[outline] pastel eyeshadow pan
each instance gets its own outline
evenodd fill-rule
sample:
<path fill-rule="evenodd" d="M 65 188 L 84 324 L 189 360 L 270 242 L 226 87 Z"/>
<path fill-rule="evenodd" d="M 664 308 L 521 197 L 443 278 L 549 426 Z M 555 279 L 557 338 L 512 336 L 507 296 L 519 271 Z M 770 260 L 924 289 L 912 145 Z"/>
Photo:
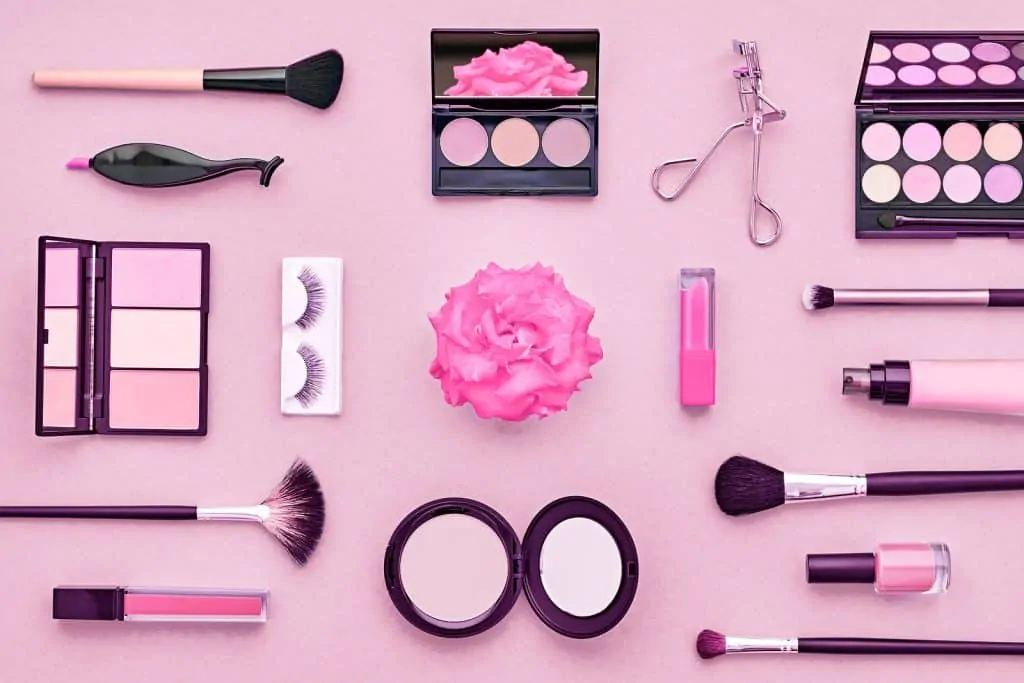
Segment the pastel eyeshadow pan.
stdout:
<path fill-rule="evenodd" d="M 1024 41 L 1013 44 L 980 39 L 968 40 L 955 40 L 951 39 L 929 46 L 911 41 L 882 43 L 876 40 L 871 46 L 864 78 L 865 84 L 872 87 L 905 86 L 925 88 L 936 83 L 954 87 L 968 87 L 979 81 L 987 86 L 1006 87 L 1024 80 Z"/>
<path fill-rule="evenodd" d="M 74 428 L 77 402 L 77 375 L 79 340 L 79 287 L 82 258 L 76 246 L 50 246 L 45 249 L 44 324 L 47 330 L 47 342 L 43 349 L 43 422 L 49 427 Z"/>
<path fill-rule="evenodd" d="M 592 144 L 591 132 L 585 124 L 571 117 L 558 118 L 545 125 L 539 125 L 527 118 L 511 116 L 500 120 L 490 132 L 478 121 L 470 117 L 460 117 L 447 122 L 438 139 L 441 153 L 452 166 L 471 167 L 486 162 L 488 150 L 500 167 L 519 168 L 539 163 L 568 169 L 582 164 L 589 156 Z"/>

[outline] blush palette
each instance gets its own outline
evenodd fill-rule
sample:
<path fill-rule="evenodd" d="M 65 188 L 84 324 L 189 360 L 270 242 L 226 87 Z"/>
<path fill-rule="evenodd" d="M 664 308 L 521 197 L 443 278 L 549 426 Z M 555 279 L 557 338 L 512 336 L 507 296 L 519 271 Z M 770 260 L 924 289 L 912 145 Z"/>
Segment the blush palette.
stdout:
<path fill-rule="evenodd" d="M 206 434 L 207 394 L 207 318 L 209 307 L 209 244 L 175 243 L 98 242 L 43 236 L 39 243 L 39 289 L 37 355 L 36 433 L 41 436 L 94 433 L 196 435 Z"/>
<path fill-rule="evenodd" d="M 872 32 L 869 37 L 857 95 L 856 134 L 857 138 L 855 214 L 857 238 L 951 238 L 963 235 L 1024 238 L 1024 33 L 905 32 Z"/>
<path fill-rule="evenodd" d="M 435 30 L 431 33 L 433 101 L 432 187 L 434 195 L 576 195 L 593 196 L 597 194 L 597 113 L 599 34 L 597 30 L 515 31 L 475 30 Z"/>

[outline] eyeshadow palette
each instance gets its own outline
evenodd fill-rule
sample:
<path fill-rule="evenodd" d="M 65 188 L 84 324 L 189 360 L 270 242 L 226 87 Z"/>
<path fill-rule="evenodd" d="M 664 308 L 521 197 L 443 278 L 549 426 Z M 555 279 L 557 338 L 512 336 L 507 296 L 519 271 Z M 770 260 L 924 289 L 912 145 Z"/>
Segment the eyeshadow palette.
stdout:
<path fill-rule="evenodd" d="M 1024 238 L 1024 33 L 913 32 L 871 32 L 868 42 L 856 102 L 856 237 L 861 238 L 951 238 L 963 235 Z"/>
<path fill-rule="evenodd" d="M 36 411 L 36 435 L 44 436 L 97 433 L 204 436 L 207 428 L 207 352 L 209 296 L 209 244 L 198 243 L 99 242 L 46 236 L 39 239 L 39 268 Z"/>
<path fill-rule="evenodd" d="M 599 37 L 598 30 L 437 30 L 431 32 L 433 107 L 432 187 L 434 195 L 572 195 L 593 196 L 597 195 L 597 121 Z"/>

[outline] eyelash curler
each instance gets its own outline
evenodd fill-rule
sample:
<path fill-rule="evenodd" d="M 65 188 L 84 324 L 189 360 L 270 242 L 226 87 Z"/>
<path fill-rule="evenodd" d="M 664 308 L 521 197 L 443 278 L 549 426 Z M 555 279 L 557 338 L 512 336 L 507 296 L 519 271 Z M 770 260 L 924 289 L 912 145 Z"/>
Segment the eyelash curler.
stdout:
<path fill-rule="evenodd" d="M 783 224 L 780 214 L 762 199 L 758 190 L 761 138 L 765 124 L 783 120 L 787 112 L 776 105 L 763 94 L 763 78 L 756 41 L 733 41 L 733 51 L 745 57 L 747 66 L 733 70 L 744 119 L 728 125 L 702 158 L 688 157 L 668 160 L 655 167 L 651 180 L 652 188 L 658 196 L 665 200 L 672 200 L 680 196 L 717 149 L 734 130 L 749 127 L 753 134 L 753 156 L 750 209 L 748 223 L 750 240 L 759 246 L 770 246 L 781 236 Z M 671 192 L 666 193 L 661 187 L 661 175 L 668 167 L 696 162 L 689 172 Z M 761 237 L 758 228 L 758 211 L 759 207 L 769 214 L 774 224 L 774 230 L 765 237 Z"/>

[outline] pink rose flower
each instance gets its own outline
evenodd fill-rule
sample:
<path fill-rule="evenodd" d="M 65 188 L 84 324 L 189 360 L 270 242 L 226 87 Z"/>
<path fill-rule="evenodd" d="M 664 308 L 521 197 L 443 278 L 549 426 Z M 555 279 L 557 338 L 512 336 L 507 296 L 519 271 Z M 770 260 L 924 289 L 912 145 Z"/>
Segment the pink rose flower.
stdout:
<path fill-rule="evenodd" d="M 465 65 L 455 66 L 453 70 L 457 84 L 448 88 L 443 94 L 451 96 L 577 96 L 587 83 L 588 75 L 587 71 L 579 71 L 562 56 L 549 47 L 529 40 L 510 48 L 500 48 L 497 53 L 489 49 Z"/>
<path fill-rule="evenodd" d="M 443 306 L 429 317 L 437 337 L 437 355 L 430 367 L 430 373 L 440 381 L 447 402 L 455 407 L 469 402 L 480 418 L 499 418 L 510 421 L 522 421 L 533 414 L 542 418 L 566 409 L 569 399 L 582 381 L 591 378 L 590 367 L 604 357 L 599 339 L 587 333 L 595 311 L 589 304 L 570 293 L 553 269 L 539 264 L 510 271 L 491 263 L 465 284 L 451 289 Z"/>

